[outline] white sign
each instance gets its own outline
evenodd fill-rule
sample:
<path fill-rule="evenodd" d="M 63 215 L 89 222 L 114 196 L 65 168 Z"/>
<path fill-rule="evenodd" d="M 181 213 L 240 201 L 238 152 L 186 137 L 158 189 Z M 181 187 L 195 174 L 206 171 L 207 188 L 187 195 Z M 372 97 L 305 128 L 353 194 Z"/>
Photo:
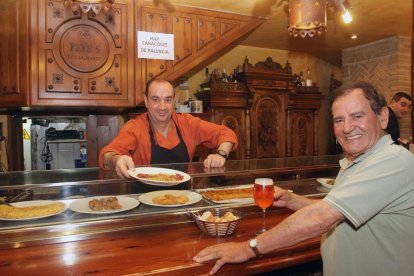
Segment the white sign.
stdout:
<path fill-rule="evenodd" d="M 137 40 L 138 38 L 138 58 L 156 59 L 169 60 L 174 60 L 174 35 L 172 34 L 159 33 L 138 31 Z"/>

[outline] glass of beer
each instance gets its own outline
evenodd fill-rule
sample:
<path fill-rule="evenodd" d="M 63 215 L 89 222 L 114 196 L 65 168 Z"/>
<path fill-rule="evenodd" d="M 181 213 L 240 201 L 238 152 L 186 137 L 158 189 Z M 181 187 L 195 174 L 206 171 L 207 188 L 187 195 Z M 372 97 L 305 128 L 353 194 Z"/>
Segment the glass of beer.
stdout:
<path fill-rule="evenodd" d="M 266 209 L 271 206 L 274 200 L 274 184 L 272 179 L 270 178 L 258 178 L 256 179 L 255 179 L 253 195 L 254 195 L 255 204 L 261 208 L 263 212 L 262 228 L 255 234 L 259 234 L 262 233 L 266 231 Z"/>

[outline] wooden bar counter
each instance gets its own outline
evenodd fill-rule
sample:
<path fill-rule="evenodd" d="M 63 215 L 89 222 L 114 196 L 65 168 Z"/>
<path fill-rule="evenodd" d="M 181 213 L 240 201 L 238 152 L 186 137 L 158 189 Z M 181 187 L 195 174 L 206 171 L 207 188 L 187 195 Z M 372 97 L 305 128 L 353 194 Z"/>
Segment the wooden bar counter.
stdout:
<path fill-rule="evenodd" d="M 100 233 L 98 231 L 89 237 L 81 235 L 64 239 L 58 243 L 42 244 L 42 242 L 33 242 L 25 244 L 14 243 L 15 248 L 4 248 L 0 250 L 0 274 L 5 275 L 81 275 L 102 274 L 123 275 L 127 274 L 142 275 L 207 275 L 213 263 L 197 264 L 192 259 L 196 253 L 206 246 L 229 241 L 243 241 L 252 238 L 261 225 L 261 216 L 259 212 L 244 215 L 234 234 L 224 238 L 219 238 L 203 234 L 194 222 L 182 223 L 171 223 L 167 221 L 155 226 L 131 228 L 117 231 L 116 227 L 112 232 Z M 219 271 L 218 275 L 249 275 L 295 265 L 319 259 L 319 239 L 313 239 L 297 246 L 274 252 L 243 264 L 232 264 L 226 265 Z M 277 224 L 291 213 L 286 210 L 271 210 L 266 220 L 269 227 Z"/>
<path fill-rule="evenodd" d="M 246 241 L 254 237 L 262 222 L 261 210 L 252 203 L 234 204 L 216 204 L 204 199 L 198 203 L 180 208 L 167 208 L 146 206 L 142 203 L 135 209 L 121 213 L 101 216 L 79 214 L 68 209 L 63 213 L 55 216 L 34 221 L 0 221 L 0 275 L 207 275 L 214 263 L 199 264 L 191 260 L 199 251 L 207 246 L 230 241 Z M 102 178 L 100 169 L 86 169 L 75 175 L 87 172 L 100 174 L 97 180 L 71 181 L 62 176 L 60 183 L 52 183 L 46 180 L 48 172 L 44 172 L 46 178 L 41 181 L 35 178 L 20 175 L 0 175 L 0 196 L 16 193 L 21 189 L 32 190 L 32 199 L 55 199 L 70 202 L 73 196 L 83 192 L 85 197 L 99 195 L 127 195 L 133 197 L 147 191 L 148 186 L 135 180 L 123 180 L 115 178 Z M 320 238 L 306 241 L 298 245 L 274 252 L 242 264 L 227 264 L 216 274 L 221 275 L 251 275 L 306 263 L 320 259 Z M 207 210 L 212 208 L 232 208 L 241 212 L 242 217 L 234 234 L 224 237 L 216 237 L 202 233 L 187 211 Z M 295 193 L 318 197 L 324 196 L 327 191 L 322 189 L 313 177 L 299 180 L 286 180 L 276 181 L 276 185 L 286 188 L 292 189 Z M 220 185 L 224 187 L 229 183 L 247 184 L 251 181 L 243 169 L 232 170 L 229 163 Z M 181 186 L 167 187 L 196 190 L 207 186 L 217 180 L 211 174 L 193 173 L 191 183 Z M 268 228 L 278 224 L 292 212 L 286 209 L 272 207 L 268 210 L 266 220 Z M 319 165 L 302 167 L 331 177 L 334 167 L 333 163 L 321 165 L 320 170 L 315 170 Z M 268 168 L 256 168 L 250 172 L 252 177 L 257 177 L 257 174 L 270 176 L 272 170 Z M 279 178 L 282 174 L 278 167 L 273 173 Z M 292 176 L 297 177 L 297 170 L 293 171 Z M 161 187 L 150 187 L 157 190 Z M 237 174 L 238 170 L 244 174 Z M 18 183 L 13 185 L 10 181 Z"/>

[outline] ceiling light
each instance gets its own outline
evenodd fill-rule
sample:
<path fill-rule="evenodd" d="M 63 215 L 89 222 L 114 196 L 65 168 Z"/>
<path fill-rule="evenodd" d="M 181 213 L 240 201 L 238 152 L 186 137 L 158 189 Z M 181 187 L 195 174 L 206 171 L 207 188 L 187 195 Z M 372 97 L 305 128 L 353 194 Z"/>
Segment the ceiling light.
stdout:
<path fill-rule="evenodd" d="M 352 22 L 352 17 L 349 11 L 349 10 L 351 7 L 351 5 L 346 1 L 348 0 L 338 0 L 337 4 L 342 14 L 343 21 L 347 24 L 351 22 Z"/>
<path fill-rule="evenodd" d="M 70 6 L 73 11 L 75 11 L 79 9 L 81 9 L 83 13 L 87 13 L 91 10 L 96 14 L 97 14 L 103 9 L 105 12 L 112 8 L 113 10 L 114 6 L 115 0 L 65 0 L 64 3 L 65 7 Z"/>
<path fill-rule="evenodd" d="M 326 0 L 289 0 L 289 34 L 295 37 L 299 36 L 304 37 L 308 36 L 312 37 L 316 34 L 321 35 L 326 28 Z"/>
<path fill-rule="evenodd" d="M 358 38 L 358 34 L 351 34 L 350 37 L 352 39 L 357 39 Z"/>
<path fill-rule="evenodd" d="M 288 29 L 290 35 L 296 37 L 299 35 L 302 37 L 320 35 L 327 29 L 326 8 L 327 4 L 337 12 L 341 12 L 344 22 L 348 23 L 352 21 L 352 18 L 348 10 L 351 7 L 348 0 L 289 0 L 289 25 Z"/>

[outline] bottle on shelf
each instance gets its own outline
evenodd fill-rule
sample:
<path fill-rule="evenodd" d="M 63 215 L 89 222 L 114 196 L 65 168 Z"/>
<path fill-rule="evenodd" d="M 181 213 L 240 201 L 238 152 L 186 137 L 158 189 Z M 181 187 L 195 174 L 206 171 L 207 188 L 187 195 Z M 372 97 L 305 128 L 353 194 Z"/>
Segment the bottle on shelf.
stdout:
<path fill-rule="evenodd" d="M 208 83 L 210 80 L 209 68 L 207 66 L 205 69 L 205 78 L 204 83 Z"/>
<path fill-rule="evenodd" d="M 300 74 L 296 76 L 295 85 L 298 86 L 302 86 L 302 84 L 303 72 L 300 72 Z"/>
<path fill-rule="evenodd" d="M 307 72 L 306 85 L 307 87 L 311 87 L 312 85 L 312 81 L 309 68 L 308 67 Z"/>
<path fill-rule="evenodd" d="M 233 78 L 234 78 L 233 82 L 237 82 L 237 78 L 239 71 L 238 72 L 239 66 L 237 66 L 233 71 Z"/>
<path fill-rule="evenodd" d="M 223 70 L 221 77 L 221 80 L 224 82 L 228 82 L 228 77 L 226 73 L 226 69 L 224 67 Z"/>

